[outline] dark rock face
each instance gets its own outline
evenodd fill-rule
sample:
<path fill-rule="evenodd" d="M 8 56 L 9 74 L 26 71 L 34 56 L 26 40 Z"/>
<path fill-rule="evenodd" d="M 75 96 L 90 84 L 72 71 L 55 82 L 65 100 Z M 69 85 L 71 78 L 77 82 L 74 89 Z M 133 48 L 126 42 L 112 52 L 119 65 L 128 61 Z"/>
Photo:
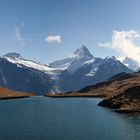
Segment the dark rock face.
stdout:
<path fill-rule="evenodd" d="M 50 77 L 46 74 L 38 70 L 37 70 L 30 68 L 24 67 L 26 66 L 19 67 L 15 64 L 9 62 L 3 58 L 1 58 L 0 61 L 0 86 L 1 86 L 13 89 L 14 90 L 28 92 L 32 92 L 37 94 L 40 95 L 50 91 L 53 84 L 53 82 Z"/>
<path fill-rule="evenodd" d="M 86 77 L 85 75 L 87 72 L 88 71 L 91 69 L 91 66 L 89 66 L 78 70 L 73 74 L 72 75 L 67 71 L 66 71 L 60 75 L 60 86 L 63 91 L 63 92 L 72 91 L 76 91 L 82 88 L 83 87 L 84 87 L 92 83 L 95 83 L 92 81 L 94 81 L 92 77 Z"/>

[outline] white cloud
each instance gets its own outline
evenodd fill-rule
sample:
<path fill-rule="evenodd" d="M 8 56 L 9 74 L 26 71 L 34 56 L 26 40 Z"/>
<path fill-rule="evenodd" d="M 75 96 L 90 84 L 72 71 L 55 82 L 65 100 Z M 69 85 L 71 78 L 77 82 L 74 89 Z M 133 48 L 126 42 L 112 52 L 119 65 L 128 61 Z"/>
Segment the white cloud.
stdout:
<path fill-rule="evenodd" d="M 19 42 L 22 46 L 25 46 L 26 42 L 26 41 L 22 35 L 22 33 L 24 26 L 24 22 L 22 22 L 20 26 L 15 28 L 15 31 L 16 37 Z"/>
<path fill-rule="evenodd" d="M 61 37 L 60 35 L 49 35 L 51 36 L 47 36 L 45 39 L 46 42 L 49 43 L 61 43 L 62 42 Z"/>
<path fill-rule="evenodd" d="M 133 30 L 129 30 L 131 31 L 113 31 L 112 39 L 110 43 L 99 43 L 99 46 L 113 49 L 117 51 L 118 53 L 119 51 L 120 56 L 127 56 L 137 61 L 139 61 L 140 59 L 140 46 L 136 45 L 134 42 L 134 41 L 136 38 L 140 38 L 140 37 L 139 33 Z"/>

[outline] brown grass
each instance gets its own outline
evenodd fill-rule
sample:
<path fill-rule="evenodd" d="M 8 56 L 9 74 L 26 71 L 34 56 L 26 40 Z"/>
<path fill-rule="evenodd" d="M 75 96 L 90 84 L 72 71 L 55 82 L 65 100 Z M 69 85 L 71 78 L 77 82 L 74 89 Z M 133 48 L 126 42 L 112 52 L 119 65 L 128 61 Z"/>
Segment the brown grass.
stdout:
<path fill-rule="evenodd" d="M 5 99 L 16 98 L 29 97 L 34 95 L 34 94 L 22 92 L 14 91 L 13 90 L 1 87 L 0 88 L 0 99 Z"/>

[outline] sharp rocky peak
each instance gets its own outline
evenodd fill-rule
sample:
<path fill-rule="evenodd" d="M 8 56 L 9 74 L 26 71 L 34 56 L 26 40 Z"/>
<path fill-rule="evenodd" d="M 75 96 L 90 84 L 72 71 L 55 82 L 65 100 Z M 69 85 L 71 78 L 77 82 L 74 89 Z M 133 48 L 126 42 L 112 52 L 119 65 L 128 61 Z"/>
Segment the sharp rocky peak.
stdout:
<path fill-rule="evenodd" d="M 73 52 L 73 56 L 80 57 L 78 58 L 84 57 L 93 58 L 93 56 L 89 51 L 85 45 L 84 45 L 80 48 L 76 49 L 74 53 Z"/>

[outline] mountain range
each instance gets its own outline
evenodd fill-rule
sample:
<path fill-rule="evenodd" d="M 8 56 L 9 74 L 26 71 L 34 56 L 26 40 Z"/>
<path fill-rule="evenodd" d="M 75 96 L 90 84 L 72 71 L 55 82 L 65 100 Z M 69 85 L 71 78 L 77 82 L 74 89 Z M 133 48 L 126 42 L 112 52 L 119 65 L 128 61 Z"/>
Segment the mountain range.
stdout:
<path fill-rule="evenodd" d="M 82 48 L 76 50 L 69 58 L 57 61 L 50 64 L 51 67 L 56 68 L 62 68 L 64 69 L 62 73 L 60 74 L 58 82 L 58 86 L 62 89 L 62 92 L 72 91 L 76 91 L 79 90 L 84 87 L 89 85 L 96 84 L 96 83 L 104 81 L 108 79 L 114 75 L 119 74 L 117 73 L 124 72 L 131 73 L 132 71 L 114 57 L 106 57 L 105 59 L 99 58 L 94 57 L 85 46 L 80 47 Z"/>
<path fill-rule="evenodd" d="M 128 67 L 128 61 L 121 62 L 114 57 L 107 57 L 103 59 L 94 57 L 89 51 L 86 46 L 82 46 L 81 48 L 75 50 L 73 54 L 71 54 L 68 58 L 60 60 L 53 62 L 48 65 L 42 64 L 23 58 L 20 54 L 16 53 L 9 53 L 0 57 L 0 86 L 6 87 L 15 90 L 27 92 L 32 92 L 41 95 L 45 93 L 55 93 L 72 91 L 76 91 L 86 86 L 95 84 L 101 82 L 102 82 L 119 73 L 124 72 L 128 73 L 132 73 L 134 69 L 132 71 L 131 67 Z M 132 64 L 130 65 L 134 68 Z"/>

